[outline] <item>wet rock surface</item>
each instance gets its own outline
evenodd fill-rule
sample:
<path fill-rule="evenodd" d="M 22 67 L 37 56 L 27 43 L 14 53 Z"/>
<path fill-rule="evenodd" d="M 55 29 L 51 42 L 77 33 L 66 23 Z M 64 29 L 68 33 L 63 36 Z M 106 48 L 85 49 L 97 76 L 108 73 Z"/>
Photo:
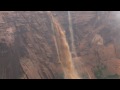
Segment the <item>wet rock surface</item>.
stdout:
<path fill-rule="evenodd" d="M 55 46 L 54 38 L 54 34 L 52 30 L 50 20 L 46 12 L 21 11 L 19 12 L 15 11 L 15 12 L 10 11 L 2 12 L 1 10 L 0 15 L 0 79 L 18 79 L 55 79 L 64 78 L 62 69 L 57 56 L 57 52 Z M 120 39 L 119 41 L 120 33 L 120 24 L 119 26 L 120 19 L 119 14 L 120 12 L 102 12 L 88 11 L 90 12 L 84 11 L 72 11 L 71 13 L 73 29 L 74 31 L 74 42 L 77 55 L 77 57 L 73 57 L 73 61 L 75 65 L 76 69 L 80 76 L 84 78 L 119 78 L 120 72 L 119 68 L 120 64 Z M 58 20 L 65 32 L 65 33 L 71 50 L 71 45 L 70 34 L 68 24 L 69 26 L 67 11 L 52 11 L 52 12 L 54 16 Z"/>

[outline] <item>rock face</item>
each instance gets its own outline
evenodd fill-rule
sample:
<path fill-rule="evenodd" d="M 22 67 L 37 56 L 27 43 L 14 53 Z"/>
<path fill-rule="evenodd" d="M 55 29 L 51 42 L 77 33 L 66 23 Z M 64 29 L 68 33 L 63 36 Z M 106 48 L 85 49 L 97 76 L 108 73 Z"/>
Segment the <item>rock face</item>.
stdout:
<path fill-rule="evenodd" d="M 59 75 L 62 75 L 61 70 L 60 65 L 56 56 L 56 51 L 54 48 L 54 42 L 52 32 L 48 17 L 45 13 L 43 14 L 42 14 L 38 12 L 1 12 L 1 17 L 4 23 L 1 22 L 0 24 L 2 24 L 0 28 L 0 74 L 0 78 L 27 78 L 34 79 L 41 78 L 39 79 L 50 78 L 63 78 L 61 77 L 63 76 L 59 77 Z"/>
<path fill-rule="evenodd" d="M 50 19 L 46 12 L 44 11 L 34 12 L 36 11 L 18 11 L 20 12 L 14 11 L 1 11 L 0 14 L 0 79 L 63 79 L 64 75 L 62 67 L 58 59 L 57 52 L 55 45 L 54 38 L 54 34 L 52 30 Z M 119 40 L 120 34 L 120 27 L 119 22 L 120 24 L 120 18 L 119 14 L 120 12 L 111 12 L 103 11 L 99 12 L 91 11 L 71 11 L 72 25 L 73 26 L 74 42 L 77 55 L 77 56 L 72 55 L 72 59 L 74 63 L 74 65 L 80 77 L 85 78 L 95 79 L 108 78 L 119 78 L 120 72 L 119 68 L 120 64 L 120 38 Z M 68 15 L 67 11 L 53 11 L 52 13 L 54 16 L 59 22 L 64 30 L 71 50 L 72 50 L 71 43 L 69 28 Z"/>

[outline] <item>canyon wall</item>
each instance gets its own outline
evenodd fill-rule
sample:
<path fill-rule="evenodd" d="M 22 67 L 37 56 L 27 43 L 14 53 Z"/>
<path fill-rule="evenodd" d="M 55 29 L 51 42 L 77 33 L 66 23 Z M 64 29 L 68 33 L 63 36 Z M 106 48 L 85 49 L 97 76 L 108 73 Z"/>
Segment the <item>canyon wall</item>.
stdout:
<path fill-rule="evenodd" d="M 58 58 L 57 53 L 55 46 L 54 34 L 52 30 L 51 23 L 50 19 L 45 11 L 1 11 L 0 14 L 0 74 L 0 79 L 56 79 L 63 79 L 64 77 L 64 72 Z M 71 42 L 71 35 L 69 29 L 68 11 L 52 11 L 53 16 L 58 20 L 58 22 L 65 31 L 66 38 L 70 48 L 72 57 L 72 60 L 78 73 L 81 78 L 97 79 L 106 78 L 119 78 L 120 72 L 119 68 L 120 60 L 120 39 L 119 41 L 120 33 L 120 27 L 119 22 L 120 24 L 120 20 L 119 12 L 98 11 L 71 11 L 71 17 L 74 36 L 74 43 L 76 52 L 76 56 L 72 51 Z"/>

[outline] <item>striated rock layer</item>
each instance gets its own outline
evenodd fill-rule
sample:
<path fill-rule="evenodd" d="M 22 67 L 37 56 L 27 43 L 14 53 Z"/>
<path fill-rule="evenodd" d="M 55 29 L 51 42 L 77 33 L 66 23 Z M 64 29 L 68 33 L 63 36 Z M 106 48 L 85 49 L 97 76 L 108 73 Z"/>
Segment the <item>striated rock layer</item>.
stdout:
<path fill-rule="evenodd" d="M 50 19 L 45 11 L 18 11 L 1 11 L 0 14 L 0 79 L 63 79 L 64 77 L 64 72 L 60 63 L 57 55 L 57 51 L 55 47 L 54 34 L 52 30 L 51 23 Z M 74 55 L 72 51 L 71 43 L 71 37 L 69 28 L 68 13 L 67 11 L 54 11 L 52 12 L 54 16 L 57 20 L 58 20 L 65 32 L 70 48 L 72 56 L 72 60 L 76 69 L 78 73 L 81 78 L 98 79 L 105 78 L 120 78 L 120 72 L 119 68 L 120 64 L 120 24 L 119 26 L 120 20 L 120 12 L 101 11 L 71 11 L 71 17 L 73 30 L 75 50 L 77 55 Z"/>

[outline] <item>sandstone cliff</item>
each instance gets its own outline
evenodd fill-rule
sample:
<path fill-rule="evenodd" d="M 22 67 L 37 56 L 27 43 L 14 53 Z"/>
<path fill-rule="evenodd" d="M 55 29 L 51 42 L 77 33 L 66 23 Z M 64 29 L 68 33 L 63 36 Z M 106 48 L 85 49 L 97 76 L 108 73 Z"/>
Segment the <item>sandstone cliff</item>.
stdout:
<path fill-rule="evenodd" d="M 50 18 L 49 17 L 45 11 L 9 11 L 1 11 L 0 14 L 0 74 L 0 79 L 15 79 L 52 79 L 60 79 L 65 78 L 64 76 L 64 72 L 58 58 L 56 47 L 55 45 L 54 34 L 52 30 Z M 76 50 L 76 55 L 72 52 L 71 39 L 71 34 L 69 30 L 69 26 L 68 13 L 67 11 L 52 11 L 53 16 L 58 20 L 58 22 L 65 31 L 66 38 L 69 45 L 74 65 L 77 72 L 81 78 L 97 79 L 104 78 L 119 78 L 120 72 L 119 68 L 120 64 L 120 39 L 119 41 L 120 33 L 120 27 L 119 22 L 120 24 L 119 12 L 110 12 L 104 11 L 100 12 L 90 11 L 71 11 L 71 17 L 73 30 L 75 50 Z"/>

